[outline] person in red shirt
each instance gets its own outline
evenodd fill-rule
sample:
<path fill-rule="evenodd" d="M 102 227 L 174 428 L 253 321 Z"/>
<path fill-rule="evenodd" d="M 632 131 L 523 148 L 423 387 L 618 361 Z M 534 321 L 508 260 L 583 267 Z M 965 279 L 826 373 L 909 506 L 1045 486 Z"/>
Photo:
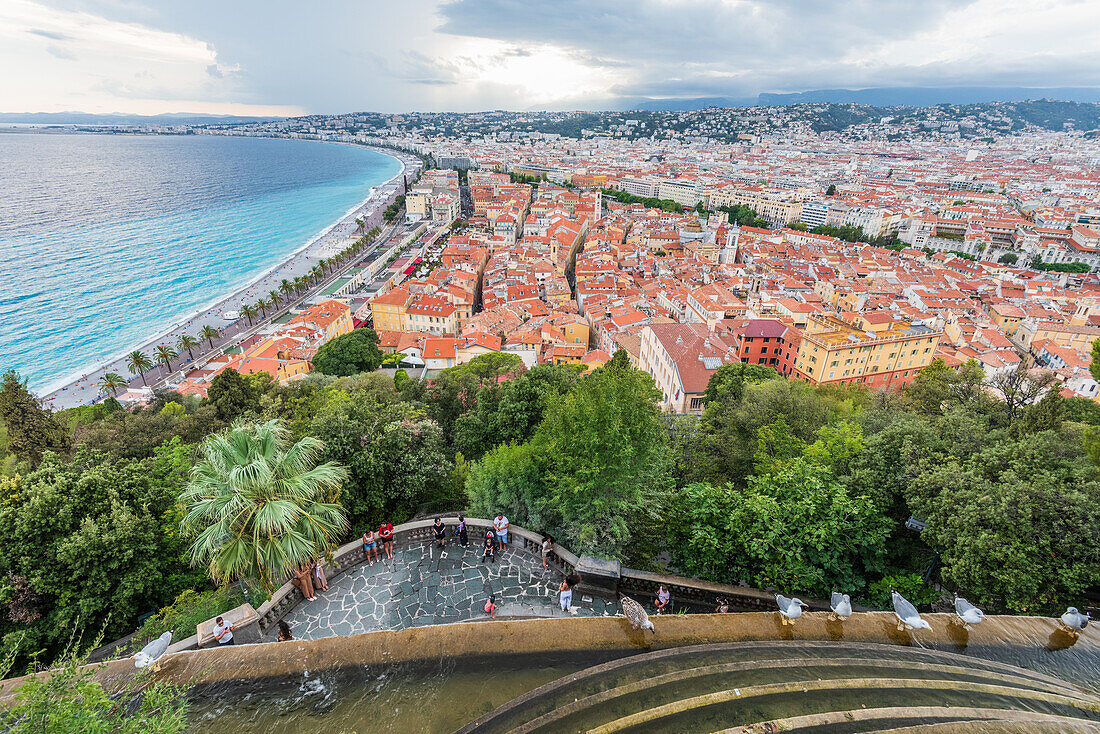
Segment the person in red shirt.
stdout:
<path fill-rule="evenodd" d="M 392 560 L 394 556 L 393 547 L 393 525 L 387 522 L 383 522 L 379 529 L 379 536 L 383 545 L 387 559 Z"/>

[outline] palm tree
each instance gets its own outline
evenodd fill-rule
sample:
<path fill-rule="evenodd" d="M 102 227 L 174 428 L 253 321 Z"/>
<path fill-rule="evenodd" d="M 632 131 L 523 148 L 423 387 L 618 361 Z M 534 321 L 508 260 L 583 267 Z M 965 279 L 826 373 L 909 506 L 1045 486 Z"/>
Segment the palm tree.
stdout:
<path fill-rule="evenodd" d="M 283 297 L 277 290 L 273 290 L 269 292 L 269 302 L 272 308 L 277 308 L 282 301 Z"/>
<path fill-rule="evenodd" d="M 282 279 L 279 288 L 284 294 L 287 298 L 288 303 L 291 292 L 295 290 L 294 284 L 290 281 L 286 279 Z"/>
<path fill-rule="evenodd" d="M 321 268 L 322 272 L 327 273 L 331 264 L 329 260 L 323 258 L 319 260 L 318 265 Z"/>
<path fill-rule="evenodd" d="M 108 395 L 113 398 L 117 396 L 118 392 L 126 386 L 126 380 L 119 374 L 112 372 L 107 372 L 100 380 L 98 384 L 100 393 L 104 395 Z"/>
<path fill-rule="evenodd" d="M 145 372 L 154 367 L 153 363 L 144 352 L 137 350 L 130 353 L 126 359 L 126 364 L 128 369 L 132 375 L 141 375 L 143 386 L 147 386 L 144 376 Z"/>
<path fill-rule="evenodd" d="M 192 349 L 200 344 L 199 340 L 187 334 L 182 334 L 177 341 L 177 347 L 181 350 L 187 351 L 189 358 L 193 361 L 194 359 Z"/>
<path fill-rule="evenodd" d="M 200 446 L 201 461 L 192 469 L 190 481 L 180 498 L 187 511 L 180 528 L 191 537 L 191 564 L 205 566 L 214 580 L 222 584 L 243 578 L 258 579 L 268 590 L 278 586 L 297 566 L 316 558 L 335 544 L 349 525 L 343 507 L 336 501 L 348 471 L 333 462 L 318 464 L 324 446 L 320 440 L 309 436 L 291 444 L 291 434 L 279 420 L 254 425 L 238 422 L 231 427 L 206 438 Z"/>
<path fill-rule="evenodd" d="M 253 318 L 257 315 L 257 311 L 253 306 L 245 304 L 240 307 L 240 313 L 247 318 L 251 327 Z"/>
<path fill-rule="evenodd" d="M 200 337 L 208 341 L 210 348 L 213 349 L 213 339 L 219 337 L 220 333 L 218 329 L 209 325 L 204 325 L 200 330 Z"/>
<path fill-rule="evenodd" d="M 300 276 L 294 278 L 294 285 L 296 292 L 300 293 L 305 286 L 305 278 Z"/>
<path fill-rule="evenodd" d="M 256 308 L 259 308 L 264 318 L 266 318 L 266 308 L 270 305 L 268 301 L 262 298 L 256 302 Z"/>
<path fill-rule="evenodd" d="M 161 344 L 156 347 L 155 352 L 155 360 L 166 367 L 168 371 L 171 371 L 171 360 L 177 357 L 178 353 L 168 345 Z"/>

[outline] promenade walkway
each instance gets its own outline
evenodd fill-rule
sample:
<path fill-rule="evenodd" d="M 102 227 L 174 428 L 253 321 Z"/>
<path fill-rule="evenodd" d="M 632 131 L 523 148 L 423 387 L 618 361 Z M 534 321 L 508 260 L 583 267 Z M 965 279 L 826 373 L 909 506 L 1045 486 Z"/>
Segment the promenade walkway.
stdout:
<path fill-rule="evenodd" d="M 451 537 L 442 551 L 429 541 L 395 547 L 394 561 L 359 565 L 331 581 L 327 592 L 319 592 L 314 602 L 301 601 L 283 618 L 297 639 L 311 640 L 324 637 L 352 635 L 376 630 L 390 630 L 489 618 L 483 608 L 490 593 L 496 595 L 497 618 L 568 617 L 558 605 L 558 590 L 563 574 L 554 570 L 545 573 L 537 556 L 511 545 L 494 563 L 480 563 L 481 553 L 472 536 L 470 546 L 464 549 Z M 614 615 L 618 610 L 615 604 L 576 593 L 572 602 L 578 616 Z M 272 640 L 277 631 L 273 626 L 266 635 Z"/>

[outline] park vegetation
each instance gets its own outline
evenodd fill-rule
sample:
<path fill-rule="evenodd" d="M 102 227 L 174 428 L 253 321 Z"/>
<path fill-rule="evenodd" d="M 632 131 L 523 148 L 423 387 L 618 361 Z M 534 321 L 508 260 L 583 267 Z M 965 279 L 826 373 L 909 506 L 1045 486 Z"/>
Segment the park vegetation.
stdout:
<path fill-rule="evenodd" d="M 144 637 L 209 612 L 214 596 L 236 604 L 247 587 L 256 606 L 298 562 L 324 553 L 385 520 L 398 524 L 419 514 L 463 510 L 482 518 L 503 510 L 515 524 L 551 534 L 572 551 L 614 557 L 633 567 L 822 597 L 835 588 L 868 605 L 883 605 L 891 585 L 923 603 L 955 590 L 992 612 L 1047 613 L 1077 602 L 1100 581 L 1100 411 L 1092 401 L 1062 397 L 1047 381 L 1019 371 L 990 384 L 973 361 L 954 371 L 937 360 L 901 394 L 848 387 L 814 387 L 756 365 L 724 364 L 709 382 L 702 416 L 663 415 L 653 380 L 620 353 L 588 375 L 578 366 L 540 365 L 527 369 L 514 354 L 488 354 L 426 380 L 372 371 L 373 356 L 353 375 L 343 366 L 280 386 L 264 375 L 219 374 L 205 399 L 158 392 L 149 405 L 128 410 L 110 398 L 96 405 L 51 414 L 11 372 L 0 387 L 0 642 L 18 666 L 54 660 L 77 639 L 116 638 L 135 630 L 139 616 L 160 610 Z M 926 523 L 923 531 L 906 529 L 910 516 Z"/>

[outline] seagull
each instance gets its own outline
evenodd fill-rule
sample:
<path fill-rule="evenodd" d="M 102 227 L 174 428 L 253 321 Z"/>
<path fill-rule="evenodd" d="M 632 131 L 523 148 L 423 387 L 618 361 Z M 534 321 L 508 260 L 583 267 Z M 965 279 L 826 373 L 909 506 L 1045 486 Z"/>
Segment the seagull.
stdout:
<path fill-rule="evenodd" d="M 931 629 L 931 625 L 926 621 L 922 619 L 916 607 L 891 587 L 890 588 L 891 596 L 895 615 L 898 620 L 898 630 L 901 631 L 908 629 Z"/>
<path fill-rule="evenodd" d="M 1081 614 L 1075 607 L 1068 607 L 1066 612 L 1060 618 L 1064 630 L 1075 637 L 1086 628 L 1090 620 L 1090 613 Z"/>
<path fill-rule="evenodd" d="M 955 594 L 954 602 L 956 615 L 962 622 L 965 629 L 970 630 L 970 625 L 980 623 L 984 618 L 984 612 L 963 598 Z"/>
<path fill-rule="evenodd" d="M 849 617 L 852 613 L 852 609 L 849 595 L 833 591 L 831 594 L 830 608 L 833 613 L 831 617 L 831 621 L 843 621 Z"/>
<path fill-rule="evenodd" d="M 643 630 L 647 629 L 655 634 L 655 629 L 653 624 L 643 606 L 631 598 L 624 595 L 620 595 L 622 609 L 624 614 L 635 630 Z"/>
<path fill-rule="evenodd" d="M 802 615 L 802 607 L 806 606 L 800 599 L 796 598 L 790 599 L 779 594 L 774 595 L 779 608 L 783 625 L 794 624 L 794 620 L 798 618 Z"/>
<path fill-rule="evenodd" d="M 166 652 L 171 642 L 172 636 L 172 631 L 167 631 L 155 640 L 146 645 L 145 647 L 134 655 L 134 661 L 135 667 L 140 669 L 153 665 L 154 672 L 159 669 L 159 660 Z"/>

